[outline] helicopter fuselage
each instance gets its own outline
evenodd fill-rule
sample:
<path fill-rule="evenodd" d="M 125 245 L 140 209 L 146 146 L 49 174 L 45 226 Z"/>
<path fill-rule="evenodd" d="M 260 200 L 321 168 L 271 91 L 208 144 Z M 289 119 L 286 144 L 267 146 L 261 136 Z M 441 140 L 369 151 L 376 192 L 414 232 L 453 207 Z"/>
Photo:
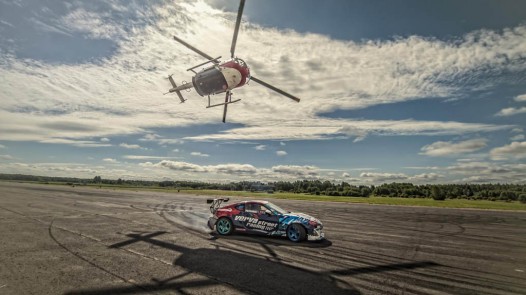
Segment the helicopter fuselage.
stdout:
<path fill-rule="evenodd" d="M 204 69 L 196 74 L 192 79 L 193 86 L 199 95 L 204 96 L 222 93 L 242 86 L 247 83 L 250 78 L 250 70 L 247 64 L 242 60 L 238 58 L 235 58 L 228 61 Z"/>

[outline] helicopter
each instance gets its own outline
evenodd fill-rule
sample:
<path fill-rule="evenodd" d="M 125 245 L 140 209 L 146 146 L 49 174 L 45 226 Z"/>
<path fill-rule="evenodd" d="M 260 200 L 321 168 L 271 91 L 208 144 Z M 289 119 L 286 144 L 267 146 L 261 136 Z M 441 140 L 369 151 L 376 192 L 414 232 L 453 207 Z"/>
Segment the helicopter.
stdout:
<path fill-rule="evenodd" d="M 190 91 L 193 87 L 199 95 L 203 97 L 208 96 L 208 106 L 205 108 L 224 106 L 223 117 L 222 123 L 226 123 L 227 105 L 240 101 L 241 99 L 232 100 L 232 90 L 246 85 L 249 81 L 253 81 L 295 101 L 300 102 L 299 98 L 288 93 L 266 82 L 251 75 L 249 67 L 245 61 L 235 56 L 235 51 L 245 0 L 240 1 L 230 52 L 231 54 L 230 59 L 223 62 L 220 61 L 221 56 L 214 58 L 175 36 L 173 36 L 173 39 L 206 59 L 206 61 L 202 63 L 187 69 L 195 74 L 192 78 L 192 83 L 184 82 L 178 87 L 170 74 L 168 78 L 172 86 L 168 93 L 176 93 L 183 104 L 186 100 L 181 93 L 182 90 Z M 221 103 L 211 105 L 210 99 L 210 95 L 220 94 L 225 92 L 225 101 Z M 212 65 L 199 71 L 195 70 L 210 63 Z"/>

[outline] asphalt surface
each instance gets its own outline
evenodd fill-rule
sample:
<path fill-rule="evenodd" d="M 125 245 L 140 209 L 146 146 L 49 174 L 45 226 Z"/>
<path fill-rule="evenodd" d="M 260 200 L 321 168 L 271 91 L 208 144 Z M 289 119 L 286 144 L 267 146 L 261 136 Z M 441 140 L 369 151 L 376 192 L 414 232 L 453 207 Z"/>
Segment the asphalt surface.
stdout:
<path fill-rule="evenodd" d="M 206 221 L 209 214 L 204 196 L 155 192 L 102 189 L 0 182 L 0 294 L 144 294 L 155 293 L 206 294 L 490 294 L 526 294 L 526 212 L 513 212 L 390 206 L 280 200 L 270 200 L 288 210 L 307 213 L 321 219 L 324 224 L 327 240 L 320 242 L 293 243 L 284 238 L 261 237 L 238 234 L 222 238 L 206 231 Z"/>

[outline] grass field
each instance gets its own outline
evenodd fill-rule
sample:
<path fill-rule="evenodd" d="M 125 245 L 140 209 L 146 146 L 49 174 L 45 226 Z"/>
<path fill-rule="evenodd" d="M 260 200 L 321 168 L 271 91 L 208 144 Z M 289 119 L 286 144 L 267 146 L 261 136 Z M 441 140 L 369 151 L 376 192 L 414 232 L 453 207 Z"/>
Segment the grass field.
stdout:
<path fill-rule="evenodd" d="M 158 191 L 174 193 L 186 193 L 200 195 L 218 196 L 245 197 L 253 199 L 289 199 L 294 200 L 325 201 L 351 203 L 358 203 L 388 205 L 411 206 L 444 207 L 445 208 L 464 208 L 485 209 L 508 210 L 522 210 L 526 211 L 526 204 L 515 201 L 515 202 L 458 199 L 449 199 L 442 201 L 436 201 L 430 198 L 400 198 L 378 197 L 349 197 L 327 196 L 321 196 L 305 194 L 285 193 L 275 193 L 271 194 L 264 192 L 226 191 L 218 190 L 179 190 L 171 188 L 153 187 L 143 187 L 119 185 L 97 185 L 91 184 L 84 187 L 111 189 L 137 190 L 144 191 Z M 48 183 L 50 185 L 65 185 L 65 183 Z"/>
<path fill-rule="evenodd" d="M 303 194 L 285 193 L 273 193 L 275 194 L 232 191 L 204 190 L 181 190 L 180 193 L 188 193 L 201 195 L 222 196 L 248 197 L 255 199 L 291 199 L 296 200 L 325 201 L 355 203 L 377 204 L 386 205 L 419 206 L 458 208 L 492 209 L 505 210 L 526 210 L 526 204 L 515 202 L 507 202 L 479 200 L 453 199 L 449 199 L 442 201 L 436 201 L 432 199 L 422 198 L 399 198 L 377 197 L 346 197 L 324 196 L 319 196 Z"/>

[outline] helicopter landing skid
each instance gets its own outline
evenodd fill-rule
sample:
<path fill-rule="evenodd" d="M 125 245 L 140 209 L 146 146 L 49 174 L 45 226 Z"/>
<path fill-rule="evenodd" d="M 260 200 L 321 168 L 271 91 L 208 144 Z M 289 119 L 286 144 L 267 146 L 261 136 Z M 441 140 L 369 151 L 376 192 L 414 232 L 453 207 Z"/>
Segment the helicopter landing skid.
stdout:
<path fill-rule="evenodd" d="M 226 105 L 240 101 L 242 99 L 239 99 L 235 100 L 223 103 L 216 104 L 212 105 L 209 105 L 205 108 L 209 108 L 219 106 Z"/>
<path fill-rule="evenodd" d="M 210 102 L 210 96 L 208 96 L 208 106 L 205 108 L 208 108 L 226 105 L 240 101 L 242 99 L 231 100 L 232 95 L 233 94 L 229 92 L 228 97 L 226 101 L 222 103 L 211 105 Z"/>

